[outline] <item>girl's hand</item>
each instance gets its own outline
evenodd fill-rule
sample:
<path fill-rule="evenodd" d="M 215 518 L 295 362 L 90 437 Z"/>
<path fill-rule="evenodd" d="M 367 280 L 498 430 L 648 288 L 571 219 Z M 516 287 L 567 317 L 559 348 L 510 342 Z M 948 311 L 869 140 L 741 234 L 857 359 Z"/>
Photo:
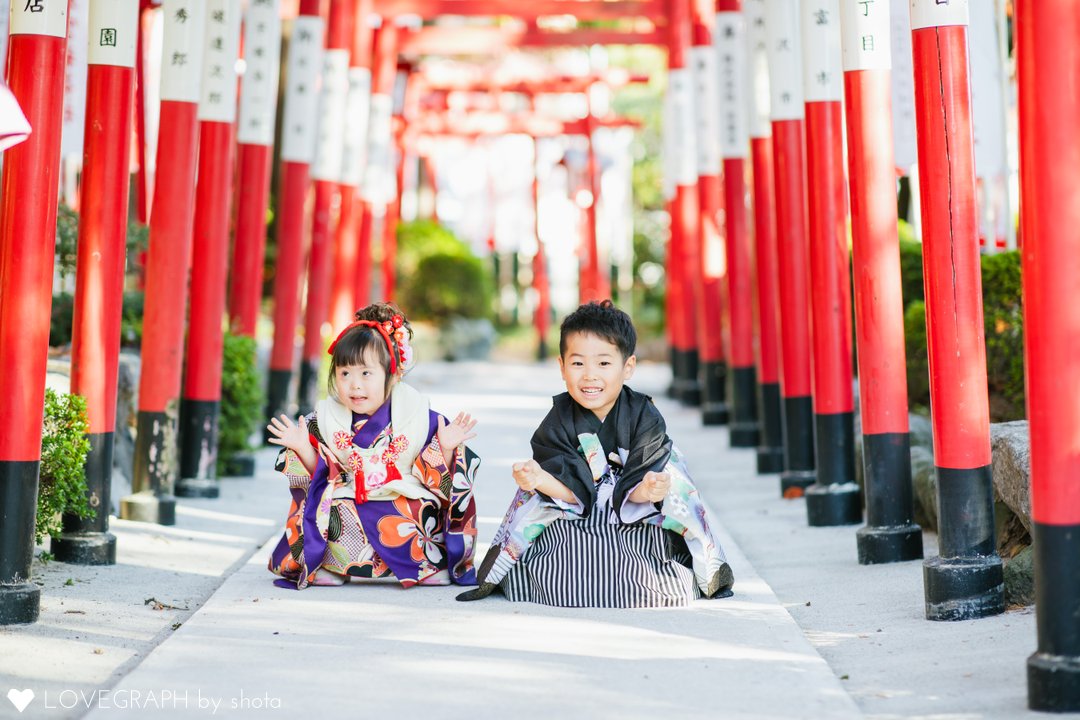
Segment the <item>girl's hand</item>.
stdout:
<path fill-rule="evenodd" d="M 477 436 L 472 431 L 478 422 L 468 414 L 460 412 L 453 421 L 449 423 L 440 415 L 440 425 L 437 431 L 437 437 L 447 465 L 451 464 L 456 449 L 466 441 Z"/>
<path fill-rule="evenodd" d="M 534 492 L 544 479 L 546 474 L 534 459 L 531 459 L 526 461 L 513 464 L 512 469 L 512 474 L 515 481 L 519 488 L 527 492 Z"/>
<path fill-rule="evenodd" d="M 645 474 L 641 483 L 631 495 L 630 500 L 634 502 L 647 502 L 658 503 L 663 501 L 669 493 L 671 486 L 670 473 L 650 471 Z"/>
<path fill-rule="evenodd" d="M 272 417 L 266 429 L 274 436 L 269 438 L 268 442 L 290 449 L 301 456 L 306 449 L 310 448 L 309 435 L 306 419 L 302 414 L 296 424 L 287 416 L 283 414 L 279 417 Z"/>

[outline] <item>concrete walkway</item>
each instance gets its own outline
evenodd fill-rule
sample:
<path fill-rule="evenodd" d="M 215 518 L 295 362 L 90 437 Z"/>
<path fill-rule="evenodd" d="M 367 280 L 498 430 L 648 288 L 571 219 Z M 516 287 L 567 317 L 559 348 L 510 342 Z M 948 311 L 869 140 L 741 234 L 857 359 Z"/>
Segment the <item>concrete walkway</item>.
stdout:
<path fill-rule="evenodd" d="M 271 471 L 272 451 L 263 452 L 255 480 L 224 480 L 221 500 L 182 502 L 177 528 L 113 524 L 120 541 L 118 566 L 92 569 L 53 563 L 45 567 L 41 623 L 23 628 L 0 628 L 0 691 L 31 689 L 36 695 L 20 716 L 11 703 L 0 699 L 0 717 L 113 718 L 134 711 L 141 717 L 262 717 L 330 714 L 364 718 L 428 715 L 443 718 L 850 718 L 995 718 L 1042 717 L 1026 711 L 1025 661 L 1035 645 L 1034 613 L 1027 609 L 980 621 L 940 624 L 923 620 L 920 563 L 864 568 L 855 563 L 854 528 L 808 529 L 803 502 L 780 500 L 778 478 L 753 474 L 753 452 L 729 450 L 726 430 L 700 427 L 700 414 L 660 398 L 668 378 L 664 368 L 643 366 L 631 385 L 656 396 L 703 492 L 719 516 L 724 544 L 736 575 L 736 597 L 674 610 L 579 610 L 510 603 L 499 597 L 467 605 L 453 600 L 459 589 L 359 585 L 291 591 L 274 587 L 264 565 L 288 506 L 284 480 Z M 561 387 L 555 365 L 421 364 L 410 379 L 446 415 L 465 409 L 481 419 L 475 446 L 484 461 L 477 489 L 481 555 L 514 492 L 508 466 L 528 455 L 528 437 Z"/>

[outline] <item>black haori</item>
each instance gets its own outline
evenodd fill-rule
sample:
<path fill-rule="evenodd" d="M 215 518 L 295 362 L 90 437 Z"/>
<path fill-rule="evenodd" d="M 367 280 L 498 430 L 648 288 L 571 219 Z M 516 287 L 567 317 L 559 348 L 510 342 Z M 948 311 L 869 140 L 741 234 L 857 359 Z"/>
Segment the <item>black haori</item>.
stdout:
<path fill-rule="evenodd" d="M 670 458 L 672 442 L 666 433 L 666 423 L 650 397 L 624 386 L 615 404 L 602 423 L 591 410 L 582 407 L 566 392 L 553 397 L 553 407 L 533 435 L 531 442 L 534 458 L 544 470 L 556 477 L 585 505 L 583 515 L 588 516 L 596 503 L 597 487 L 588 463 L 579 451 L 579 435 L 588 433 L 597 435 L 606 453 L 617 453 L 620 447 L 628 451 L 621 476 L 615 486 L 612 497 L 614 509 L 621 508 L 626 497 L 643 479 L 648 471 L 663 471 Z"/>

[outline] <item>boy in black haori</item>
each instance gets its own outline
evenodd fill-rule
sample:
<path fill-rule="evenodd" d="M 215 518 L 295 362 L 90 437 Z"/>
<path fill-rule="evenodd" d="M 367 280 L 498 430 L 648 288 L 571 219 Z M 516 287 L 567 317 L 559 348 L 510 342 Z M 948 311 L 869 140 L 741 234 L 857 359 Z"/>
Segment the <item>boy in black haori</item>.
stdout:
<path fill-rule="evenodd" d="M 685 605 L 700 595 L 707 598 L 730 597 L 734 575 L 710 526 L 709 513 L 687 471 L 683 458 L 667 435 L 665 421 L 650 398 L 625 386 L 635 370 L 636 333 L 629 317 L 610 302 L 584 304 L 562 322 L 560 342 L 560 369 L 568 391 L 554 397 L 552 409 L 532 436 L 533 458 L 513 465 L 513 476 L 519 488 L 478 572 L 479 587 L 458 596 L 457 600 L 477 600 L 499 589 L 511 600 L 570 607 L 663 607 Z"/>

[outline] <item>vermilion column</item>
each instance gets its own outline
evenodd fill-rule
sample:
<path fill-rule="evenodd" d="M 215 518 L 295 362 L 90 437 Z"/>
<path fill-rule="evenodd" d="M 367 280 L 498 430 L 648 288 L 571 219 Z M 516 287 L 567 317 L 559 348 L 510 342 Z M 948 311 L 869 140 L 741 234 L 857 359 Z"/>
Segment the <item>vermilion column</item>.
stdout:
<path fill-rule="evenodd" d="M 777 243 L 781 353 L 781 385 L 784 437 L 784 470 L 781 476 L 781 492 L 786 497 L 799 497 L 815 480 L 813 413 L 811 390 L 811 363 L 809 323 L 808 252 L 806 209 L 803 117 L 804 111 L 801 69 L 799 0 L 766 0 L 771 112 L 774 142 L 774 166 L 776 193 Z"/>
<path fill-rule="evenodd" d="M 781 473 L 784 468 L 782 414 L 779 362 L 779 301 L 772 129 L 770 117 L 770 95 L 767 24 L 764 3 L 756 1 L 747 4 L 743 13 L 747 26 L 749 99 L 746 106 L 749 117 L 749 127 L 753 181 L 753 214 L 758 345 L 757 364 L 760 437 L 757 453 L 757 470 L 759 474 Z"/>
<path fill-rule="evenodd" d="M 161 84 L 161 102 L 153 201 L 150 221 L 142 343 L 142 355 L 132 493 L 120 501 L 120 516 L 125 519 L 175 525 L 175 496 L 177 435 L 193 224 L 196 165 L 199 143 L 197 115 L 201 84 L 206 4 L 198 0 L 166 0 L 162 7 L 164 24 Z"/>
<path fill-rule="evenodd" d="M 389 222 L 387 209 L 397 198 L 397 176 L 393 144 L 393 94 L 397 70 L 398 27 L 384 17 L 382 25 L 375 34 L 373 56 L 371 108 L 369 118 L 367 156 L 362 194 L 370 219 L 366 217 L 362 220 L 360 274 L 370 282 L 372 267 L 370 254 L 371 240 L 376 218 L 382 218 L 384 227 Z M 393 285 L 393 278 L 387 278 L 386 259 L 384 252 L 383 263 L 382 299 L 392 299 L 387 295 L 388 285 Z"/>
<path fill-rule="evenodd" d="M 397 229 L 401 216 L 401 201 L 404 190 L 405 149 L 399 144 L 399 138 L 396 128 L 404 127 L 405 117 L 405 101 L 411 68 L 403 64 L 398 66 L 395 75 L 393 96 L 394 104 L 391 119 L 391 128 L 388 160 L 392 169 L 394 194 L 386 206 L 382 229 L 383 234 L 382 255 L 383 297 L 389 301 L 395 301 L 397 290 Z"/>
<path fill-rule="evenodd" d="M 921 208 L 932 421 L 939 504 L 939 557 L 924 560 L 926 615 L 931 620 L 963 620 L 1004 612 L 1002 561 L 996 552 L 990 460 L 989 421 L 972 131 L 967 53 L 968 2 L 958 0 L 943 6 L 932 0 L 913 0 L 911 11 L 920 188 L 935 190 L 921 193 Z"/>
<path fill-rule="evenodd" d="M 670 313 L 680 315 L 675 338 L 674 394 L 676 398 L 688 405 L 696 406 L 701 403 L 701 388 L 699 380 L 699 348 L 696 334 L 699 323 L 703 322 L 700 275 L 699 226 L 700 218 L 697 185 L 696 134 L 692 75 L 688 65 L 691 35 L 690 0 L 671 0 L 669 24 L 669 87 L 674 125 L 675 191 L 671 221 L 672 245 L 672 263 L 669 268 L 672 286 L 669 290 L 677 288 L 681 291 L 670 307 Z"/>
<path fill-rule="evenodd" d="M 356 309 L 367 304 L 366 296 L 358 302 L 356 282 L 359 262 L 360 236 L 365 211 L 359 193 L 366 164 L 366 149 L 371 91 L 371 73 L 373 32 L 369 22 L 372 0 L 357 0 L 353 35 L 352 33 L 340 187 L 340 215 L 335 236 L 329 321 L 332 328 L 342 328 L 350 322 Z"/>
<path fill-rule="evenodd" d="M 1080 6 L 1060 0 L 1021 0 L 1016 6 L 1022 208 L 1024 320 L 1028 415 L 1031 443 L 1031 494 L 1035 567 L 1038 649 L 1028 660 L 1028 703 L 1034 711 L 1073 712 L 1080 710 L 1080 568 L 1080 460 L 1075 441 L 1080 422 L 1080 408 L 1071 400 L 1080 396 L 1080 370 L 1075 349 L 1080 345 L 1080 307 L 1075 303 L 1076 281 L 1080 274 L 1077 230 L 1080 226 L 1080 209 L 1074 201 L 1080 166 L 1080 138 L 1075 134 L 1080 117 L 1080 98 L 1074 88 L 1080 57 L 1075 30 L 1080 26 Z"/>
<path fill-rule="evenodd" d="M 890 12 L 887 4 L 864 5 L 856 0 L 841 0 L 842 44 L 848 138 L 849 181 L 852 221 L 854 295 L 859 370 L 860 402 L 867 525 L 857 532 L 858 559 L 863 565 L 919 559 L 923 557 L 921 528 L 913 522 L 913 516 L 902 294 L 897 229 L 897 207 L 891 112 Z"/>
<path fill-rule="evenodd" d="M 335 227 L 340 200 L 339 183 L 341 176 L 348 93 L 348 69 L 354 22 L 354 0 L 330 0 L 326 42 L 321 75 L 321 89 L 318 100 L 319 113 L 317 125 L 318 133 L 315 158 L 310 170 L 314 186 L 314 205 L 308 270 L 304 344 L 300 369 L 298 398 L 301 412 L 308 412 L 313 409 L 320 385 L 318 375 L 324 349 L 325 336 L 329 333 L 329 316 Z"/>
<path fill-rule="evenodd" d="M 262 295 L 263 272 L 267 227 L 266 219 L 269 197 L 279 76 L 281 36 L 280 0 L 268 0 L 259 3 L 251 3 L 246 11 L 244 26 L 244 56 L 246 68 L 241 84 L 239 116 L 237 126 L 238 156 L 237 207 L 230 294 L 230 319 L 233 332 L 254 338 Z"/>
<path fill-rule="evenodd" d="M 29 138 L 4 154 L 0 198 L 0 350 L 3 360 L 0 387 L 9 427 L 0 436 L 0 625 L 35 622 L 38 618 L 40 590 L 30 579 L 34 540 L 51 301 L 68 8 L 64 0 L 40 0 L 41 12 L 30 12 L 30 6 L 16 2 L 11 5 L 7 80 L 32 129 Z"/>
<path fill-rule="evenodd" d="M 859 523 L 862 518 L 861 492 L 855 481 L 854 417 L 850 280 L 842 128 L 842 80 L 839 0 L 802 0 L 801 31 L 806 118 L 812 326 L 813 384 L 817 482 L 806 490 L 808 523 L 812 526 L 828 526 Z"/>
<path fill-rule="evenodd" d="M 715 16 L 712 2 L 694 1 L 692 40 L 689 57 L 697 102 L 694 103 L 697 149 L 697 184 L 700 213 L 698 241 L 699 284 L 702 292 L 701 320 L 696 329 L 701 364 L 702 412 L 704 425 L 726 424 L 729 419 L 729 408 L 726 399 L 727 365 L 724 355 L 723 288 L 725 277 L 725 244 L 723 234 L 723 186 L 720 175 L 722 164 L 720 154 L 719 93 L 716 55 L 712 45 Z"/>
<path fill-rule="evenodd" d="M 730 439 L 732 447 L 755 447 L 760 439 L 757 407 L 753 328 L 754 286 L 754 267 L 752 239 L 747 227 L 746 161 L 750 145 L 749 140 L 746 83 L 746 36 L 740 0 L 717 0 L 713 46 L 717 63 L 720 152 L 723 160 L 724 228 L 726 259 L 727 303 L 730 331 L 731 412 Z"/>
<path fill-rule="evenodd" d="M 80 193 L 80 214 L 76 290 L 73 326 L 71 393 L 86 397 L 90 448 L 84 467 L 90 505 L 96 516 L 86 519 L 70 514 L 63 516 L 63 535 L 52 538 L 51 551 L 62 562 L 93 565 L 115 564 L 116 538 L 108 532 L 117 394 L 118 360 L 126 249 L 131 139 L 133 121 L 135 60 L 139 18 L 139 0 L 94 0 L 89 6 L 89 41 L 84 156 Z"/>
<path fill-rule="evenodd" d="M 241 0 L 206 0 L 207 16 L 203 79 L 199 106 L 200 146 L 195 207 L 191 287 L 191 311 L 180 418 L 180 476 L 175 493 L 182 497 L 218 497 L 220 491 L 216 478 L 216 468 L 223 357 L 223 320 L 225 316 L 231 210 L 235 155 L 235 126 L 238 86 L 235 68 L 240 51 Z"/>
<path fill-rule="evenodd" d="M 289 410 L 289 392 L 294 363 L 300 307 L 300 296 L 305 264 L 304 232 L 305 206 L 310 182 L 310 165 L 314 158 L 316 125 L 318 121 L 317 92 L 319 73 L 322 66 L 324 22 L 320 15 L 320 0 L 301 0 L 300 13 L 293 23 L 289 51 L 282 125 L 280 182 L 278 193 L 277 244 L 274 291 L 274 339 L 269 368 L 267 416 L 276 416 Z"/>
<path fill-rule="evenodd" d="M 676 125 L 674 90 L 669 79 L 669 84 L 662 101 L 663 120 L 662 125 L 662 192 L 666 209 L 670 218 L 668 240 L 665 259 L 665 288 L 664 303 L 666 323 L 665 331 L 669 347 L 669 362 L 672 374 L 672 382 L 666 391 L 669 397 L 675 398 L 680 387 L 681 359 L 680 352 L 687 325 L 685 315 L 681 312 L 682 302 L 681 251 L 681 233 L 676 222 L 675 192 L 679 161 L 677 157 L 679 146 L 677 141 L 678 131 Z"/>
<path fill-rule="evenodd" d="M 543 239 L 540 230 L 540 212 L 539 139 L 533 136 L 533 176 L 532 191 L 534 211 L 534 226 L 537 248 L 532 260 L 533 288 L 536 294 L 536 306 L 534 316 L 534 324 L 538 338 L 537 360 L 547 359 L 547 345 L 546 341 L 550 324 L 551 305 L 546 256 Z"/>

